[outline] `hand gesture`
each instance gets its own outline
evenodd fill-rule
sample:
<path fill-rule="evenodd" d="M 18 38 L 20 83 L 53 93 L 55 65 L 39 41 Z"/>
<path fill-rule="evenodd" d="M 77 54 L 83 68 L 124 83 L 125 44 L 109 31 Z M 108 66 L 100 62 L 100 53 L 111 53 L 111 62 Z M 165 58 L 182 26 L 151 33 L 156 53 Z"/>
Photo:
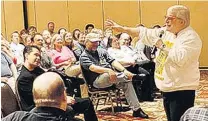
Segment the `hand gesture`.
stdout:
<path fill-rule="evenodd" d="M 124 72 L 124 73 L 128 78 L 128 80 L 132 80 L 132 78 L 134 74 L 125 69 Z"/>
<path fill-rule="evenodd" d="M 64 65 L 68 67 L 69 66 L 71 66 L 72 62 L 70 58 L 69 60 L 65 61 L 65 64 Z"/>
<path fill-rule="evenodd" d="M 117 79 L 116 74 L 113 70 L 109 69 L 108 73 L 110 77 L 110 82 L 114 83 L 116 80 Z"/>
<path fill-rule="evenodd" d="M 113 29 L 117 31 L 121 31 L 122 30 L 122 26 L 113 21 L 109 19 L 108 18 L 105 22 L 105 27 L 108 28 Z"/>

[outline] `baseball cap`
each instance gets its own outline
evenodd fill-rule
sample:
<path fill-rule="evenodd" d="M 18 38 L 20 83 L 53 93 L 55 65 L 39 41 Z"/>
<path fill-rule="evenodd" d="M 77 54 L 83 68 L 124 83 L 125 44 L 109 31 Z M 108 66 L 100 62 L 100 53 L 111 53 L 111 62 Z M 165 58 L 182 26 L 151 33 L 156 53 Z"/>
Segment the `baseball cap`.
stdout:
<path fill-rule="evenodd" d="M 93 42 L 101 41 L 100 35 L 95 33 L 90 33 L 86 35 L 85 39 L 90 41 Z"/>

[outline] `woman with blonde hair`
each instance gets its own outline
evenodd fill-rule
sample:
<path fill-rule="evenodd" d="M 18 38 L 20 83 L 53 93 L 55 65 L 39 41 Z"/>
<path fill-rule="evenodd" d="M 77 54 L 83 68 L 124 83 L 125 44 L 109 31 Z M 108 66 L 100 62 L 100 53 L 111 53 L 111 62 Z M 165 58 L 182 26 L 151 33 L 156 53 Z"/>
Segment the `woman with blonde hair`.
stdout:
<path fill-rule="evenodd" d="M 51 51 L 51 55 L 52 59 L 55 64 L 56 68 L 60 70 L 64 70 L 66 75 L 70 76 L 71 77 L 76 77 L 80 75 L 81 73 L 80 66 L 76 64 L 75 64 L 77 60 L 76 59 L 73 52 L 68 48 L 69 47 L 64 46 L 64 42 L 62 38 L 59 34 L 55 34 L 52 38 L 52 44 L 53 50 Z"/>

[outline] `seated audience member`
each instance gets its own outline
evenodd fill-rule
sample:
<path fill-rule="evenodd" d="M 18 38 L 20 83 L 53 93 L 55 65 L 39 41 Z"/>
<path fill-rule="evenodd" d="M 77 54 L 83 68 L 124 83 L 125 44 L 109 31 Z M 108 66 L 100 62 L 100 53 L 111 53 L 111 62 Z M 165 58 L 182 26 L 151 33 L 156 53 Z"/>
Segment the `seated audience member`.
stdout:
<path fill-rule="evenodd" d="M 12 60 L 14 63 L 15 65 L 17 62 L 16 56 L 15 58 L 13 51 L 12 53 L 12 50 L 10 46 L 10 44 L 3 36 L 2 34 L 1 37 L 1 50 L 5 52 Z"/>
<path fill-rule="evenodd" d="M 63 35 L 68 31 L 64 28 L 60 28 L 58 31 L 58 34 L 61 35 L 62 39 L 63 37 Z"/>
<path fill-rule="evenodd" d="M 142 68 L 142 64 L 144 63 L 147 64 L 139 55 L 132 50 L 126 46 L 120 46 L 120 45 L 117 38 L 113 36 L 109 38 L 109 44 L 113 47 L 108 48 L 108 54 L 119 62 L 131 72 L 138 74 L 142 74 L 141 73 L 145 74 L 147 78 L 145 80 L 141 86 L 142 89 L 141 92 L 136 91 L 137 95 L 140 95 L 139 98 L 142 101 L 153 101 L 153 86 L 152 86 L 154 82 L 154 78 L 153 74 L 149 72 L 149 70 Z M 134 85 L 135 88 L 138 88 L 138 86 Z"/>
<path fill-rule="evenodd" d="M 130 34 L 125 33 L 121 33 L 115 36 L 118 38 L 118 39 L 120 46 L 124 46 L 124 45 L 132 49 L 133 47 L 131 45 L 132 38 L 128 35 Z"/>
<path fill-rule="evenodd" d="M 22 111 L 17 111 L 3 118 L 2 117 L 2 121 L 18 121 L 22 120 L 31 121 L 76 121 L 79 120 L 74 118 L 73 117 L 68 110 L 67 103 L 75 103 L 69 99 L 66 95 L 66 93 L 63 81 L 61 77 L 57 74 L 52 72 L 47 72 L 37 77 L 34 81 L 32 90 L 35 104 L 35 108 L 33 108 L 30 112 Z"/>
<path fill-rule="evenodd" d="M 132 78 L 134 79 L 136 76 L 130 72 L 125 69 L 122 65 L 110 56 L 108 54 L 104 49 L 100 48 L 98 48 L 99 42 L 100 41 L 101 41 L 99 34 L 91 33 L 90 33 L 86 35 L 86 39 L 85 43 L 86 47 L 84 51 L 80 57 L 80 64 L 83 72 L 83 76 L 87 79 L 88 83 L 96 88 L 104 88 L 112 86 L 114 83 L 119 88 L 121 88 L 124 92 L 128 102 L 133 111 L 133 116 L 135 117 L 148 118 L 148 115 L 143 112 L 139 104 L 139 102 L 132 84 Z M 123 72 L 126 77 L 124 76 L 121 78 L 117 77 L 116 74 L 117 72 L 114 71 L 112 67 L 113 67 L 118 70 L 118 71 Z"/>
<path fill-rule="evenodd" d="M 30 26 L 28 29 L 28 34 L 32 36 L 33 39 L 34 36 L 36 32 L 37 34 L 37 28 L 34 26 Z"/>
<path fill-rule="evenodd" d="M 152 55 L 151 51 L 152 53 L 152 47 L 148 46 L 141 42 L 143 41 L 139 40 L 136 44 L 134 50 L 136 52 L 140 54 L 144 61 L 145 60 L 153 61 L 154 57 L 154 55 Z"/>
<path fill-rule="evenodd" d="M 25 41 L 27 36 L 28 36 L 28 31 L 26 29 L 22 29 L 20 32 L 20 44 L 21 44 L 25 45 Z"/>
<path fill-rule="evenodd" d="M 25 46 L 28 46 L 33 44 L 32 37 L 33 36 L 29 35 L 25 38 Z"/>
<path fill-rule="evenodd" d="M 56 68 L 60 70 L 64 70 L 66 75 L 70 76 L 71 77 L 77 77 L 81 75 L 81 70 L 79 65 L 75 64 L 76 63 L 76 59 L 73 53 L 70 49 L 63 45 L 63 40 L 60 35 L 56 34 L 52 39 L 52 44 L 54 49 L 51 51 L 51 55 L 52 59 L 55 64 Z"/>
<path fill-rule="evenodd" d="M 78 40 L 78 35 L 81 31 L 78 29 L 74 29 L 72 33 L 72 35 L 74 43 L 76 43 Z"/>
<path fill-rule="evenodd" d="M 11 42 L 10 46 L 12 51 L 13 52 L 15 57 L 17 60 L 17 61 L 16 65 L 17 69 L 21 68 L 22 65 L 24 61 L 23 56 L 23 52 L 24 46 L 21 44 L 19 44 L 20 40 L 20 37 L 18 32 L 16 30 L 14 33 L 13 31 L 11 38 Z"/>
<path fill-rule="evenodd" d="M 42 69 L 47 70 L 54 67 L 55 69 L 55 65 L 52 60 L 50 56 L 50 51 L 52 51 L 48 49 L 48 50 L 44 47 L 43 46 L 43 40 L 44 42 L 42 35 L 40 33 L 36 33 L 34 36 L 33 41 L 33 45 L 34 45 L 40 48 L 41 52 L 41 57 L 40 64 L 41 68 L 44 68 Z"/>
<path fill-rule="evenodd" d="M 110 29 L 106 29 L 104 33 L 104 36 L 103 41 L 100 42 L 100 46 L 105 49 L 107 49 L 109 47 L 108 42 L 108 38 L 113 35 L 113 31 Z"/>
<path fill-rule="evenodd" d="M 44 73 L 44 70 L 39 67 L 40 61 L 40 57 L 41 53 L 40 49 L 36 46 L 26 46 L 23 53 L 24 53 L 25 62 L 21 70 L 21 72 L 18 78 L 16 83 L 17 87 L 18 94 L 20 98 L 21 106 L 23 111 L 29 111 L 35 107 L 35 104 L 32 89 L 34 80 L 40 75 Z M 77 98 L 79 97 L 75 98 L 75 103 L 70 105 L 75 113 L 84 113 L 84 115 L 85 121 L 97 121 L 97 118 L 92 103 L 89 98 Z M 67 98 L 71 99 L 74 102 L 72 97 L 68 96 Z M 46 81 L 44 80 L 46 79 L 42 80 L 40 81 Z M 41 85 L 43 84 L 41 83 L 40 83 Z M 47 79 L 49 78 L 48 76 Z"/>
<path fill-rule="evenodd" d="M 46 50 L 51 50 L 51 38 L 52 38 L 48 30 L 44 30 L 42 34 L 42 36 L 44 40 L 44 45 L 43 45 Z"/>
<path fill-rule="evenodd" d="M 17 70 L 14 63 L 13 62 L 9 56 L 2 50 L 1 53 L 1 81 L 7 82 L 14 92 L 15 92 L 15 82 L 17 78 Z"/>
<path fill-rule="evenodd" d="M 78 49 L 77 46 L 75 46 L 73 38 L 71 33 L 70 32 L 66 32 L 63 36 L 64 44 L 64 46 L 68 47 L 74 54 L 76 58 L 76 60 L 80 60 L 79 59 L 76 55 L 74 51 Z"/>
<path fill-rule="evenodd" d="M 87 24 L 85 27 L 85 34 L 86 34 L 90 33 L 93 28 L 94 30 L 94 25 L 92 24 Z"/>
<path fill-rule="evenodd" d="M 40 48 L 40 50 L 43 46 L 43 42 L 44 44 L 43 40 L 44 42 L 42 35 L 39 33 L 35 33 L 34 37 L 33 38 L 33 45 L 34 45 Z"/>
<path fill-rule="evenodd" d="M 73 50 L 74 46 L 72 34 L 70 32 L 66 32 L 65 34 L 64 32 L 63 38 L 64 42 L 64 46 L 68 47 L 70 50 Z"/>
<path fill-rule="evenodd" d="M 181 116 L 180 121 L 208 121 L 208 107 L 192 107 L 190 108 Z"/>
<path fill-rule="evenodd" d="M 78 42 L 73 44 L 75 44 L 74 54 L 75 53 L 76 58 L 79 58 L 83 51 L 84 51 L 85 47 L 84 43 L 85 41 L 85 34 L 82 32 L 81 31 L 78 35 Z"/>
<path fill-rule="evenodd" d="M 49 22 L 47 28 L 48 26 L 48 30 L 50 33 L 50 34 L 52 38 L 55 34 L 54 30 L 55 28 L 55 23 L 53 22 Z"/>
<path fill-rule="evenodd" d="M 26 111 L 30 111 L 35 105 L 33 99 L 32 92 L 33 82 L 36 77 L 44 73 L 44 69 L 43 71 L 39 66 L 41 57 L 41 53 L 40 49 L 36 46 L 26 46 L 23 52 L 24 58 L 25 60 L 24 64 L 21 69 L 20 74 L 17 79 L 17 88 L 20 99 L 22 110 Z"/>

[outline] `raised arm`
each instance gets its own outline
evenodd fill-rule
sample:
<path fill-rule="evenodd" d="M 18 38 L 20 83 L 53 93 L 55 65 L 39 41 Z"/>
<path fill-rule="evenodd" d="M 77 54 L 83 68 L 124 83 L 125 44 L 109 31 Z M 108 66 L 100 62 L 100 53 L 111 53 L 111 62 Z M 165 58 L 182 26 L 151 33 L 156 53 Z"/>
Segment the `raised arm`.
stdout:
<path fill-rule="evenodd" d="M 130 34 L 132 36 L 137 37 L 139 34 L 139 29 L 135 27 L 136 28 L 130 27 L 128 27 L 120 25 L 112 20 L 108 19 L 105 21 L 105 26 L 106 28 L 110 28 L 116 31 L 120 32 L 124 32 Z"/>

